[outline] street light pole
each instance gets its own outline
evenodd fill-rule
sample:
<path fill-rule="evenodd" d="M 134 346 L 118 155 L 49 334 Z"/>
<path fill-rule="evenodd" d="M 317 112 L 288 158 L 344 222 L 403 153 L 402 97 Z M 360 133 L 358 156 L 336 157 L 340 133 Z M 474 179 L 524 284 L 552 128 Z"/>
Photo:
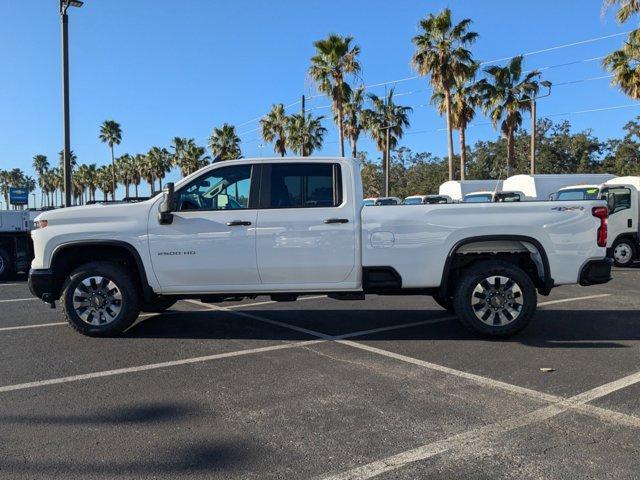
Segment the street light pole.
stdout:
<path fill-rule="evenodd" d="M 68 20 L 67 9 L 71 6 L 80 8 L 84 2 L 77 0 L 60 0 L 60 9 L 62 33 L 62 79 L 63 87 L 62 91 L 63 99 L 63 128 L 64 136 L 63 159 L 63 168 L 65 200 L 64 206 L 68 207 L 72 205 L 72 183 L 71 176 L 70 147 L 70 127 L 69 104 L 69 77 L 68 46 Z"/>

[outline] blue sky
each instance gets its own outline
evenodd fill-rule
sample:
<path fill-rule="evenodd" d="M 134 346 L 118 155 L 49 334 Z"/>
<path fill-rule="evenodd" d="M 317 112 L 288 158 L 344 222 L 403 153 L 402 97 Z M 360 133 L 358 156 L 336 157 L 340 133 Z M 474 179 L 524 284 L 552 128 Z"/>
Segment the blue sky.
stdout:
<path fill-rule="evenodd" d="M 268 143 L 261 148 L 255 118 L 265 113 L 273 102 L 290 103 L 317 92 L 306 75 L 314 41 L 332 32 L 353 36 L 361 48 L 362 80 L 367 85 L 411 76 L 412 38 L 421 17 L 449 6 L 458 20 L 469 16 L 480 37 L 473 48 L 476 58 L 487 61 L 627 31 L 636 26 L 635 20 L 620 27 L 611 14 L 601 16 L 601 0 L 523 1 L 503 0 L 459 1 L 377 0 L 321 1 L 195 0 L 86 0 L 84 8 L 71 10 L 70 27 L 72 147 L 81 162 L 103 164 L 111 161 L 107 147 L 98 140 L 99 124 L 106 119 L 116 119 L 123 127 L 123 141 L 115 153 L 145 153 L 151 145 L 168 146 L 173 136 L 192 137 L 204 145 L 213 127 L 228 122 L 239 126 L 244 156 L 267 156 L 273 151 Z M 19 167 L 32 174 L 32 156 L 42 152 L 55 164 L 62 144 L 61 115 L 60 27 L 56 0 L 0 0 L 0 59 L 0 169 Z M 636 107 L 572 115 L 564 113 L 632 104 L 630 100 L 609 86 L 609 78 L 556 86 L 552 96 L 539 102 L 539 115 L 559 114 L 552 119 L 569 118 L 576 130 L 591 128 L 601 138 L 619 135 L 624 124 L 640 112 Z M 597 59 L 622 44 L 623 36 L 616 37 L 526 56 L 525 68 L 537 68 L 579 62 L 543 70 L 544 77 L 557 84 L 606 75 Z M 414 107 L 409 131 L 402 143 L 416 151 L 430 151 L 441 156 L 447 152 L 443 121 L 428 103 L 427 80 L 421 79 L 396 83 L 397 102 Z M 497 136 L 481 115 L 468 133 L 468 143 Z M 327 118 L 328 136 L 322 154 L 337 155 L 337 133 Z M 318 114 L 329 114 L 326 98 L 314 98 L 306 105 Z M 366 139 L 360 146 L 376 157 L 374 146 Z M 382 95 L 384 86 L 369 90 Z"/>

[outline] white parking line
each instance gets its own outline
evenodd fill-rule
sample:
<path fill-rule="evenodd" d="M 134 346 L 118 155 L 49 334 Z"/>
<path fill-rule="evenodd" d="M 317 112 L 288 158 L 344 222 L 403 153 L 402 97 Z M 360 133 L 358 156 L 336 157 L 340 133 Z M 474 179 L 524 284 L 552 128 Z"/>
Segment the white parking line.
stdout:
<path fill-rule="evenodd" d="M 4 327 L 0 328 L 0 332 L 18 330 L 30 329 L 55 326 L 64 325 L 68 322 L 53 322 L 51 323 L 38 324 L 30 325 L 25 325 L 8 327 Z"/>
<path fill-rule="evenodd" d="M 15 302 L 27 301 L 31 301 L 40 300 L 39 298 L 35 297 L 28 297 L 28 298 L 8 299 L 0 300 L 0 303 Z"/>
<path fill-rule="evenodd" d="M 137 366 L 70 376 L 18 384 L 4 386 L 0 387 L 0 393 L 72 382 L 145 371 L 170 367 L 205 362 L 219 359 L 242 356 L 257 353 L 293 348 L 322 342 L 325 340 L 308 340 L 306 341 L 294 342 L 243 350 L 177 360 Z"/>
<path fill-rule="evenodd" d="M 583 405 L 594 400 L 636 383 L 640 382 L 640 371 L 631 375 L 590 390 L 527 414 L 509 418 L 498 422 L 455 435 L 451 437 L 396 454 L 338 474 L 323 476 L 323 480 L 362 480 L 371 478 L 382 474 L 454 449 L 463 449 L 478 441 L 485 441 L 516 429 L 557 416 L 577 406 Z M 472 449 L 474 454 L 478 453 L 477 449 Z"/>
<path fill-rule="evenodd" d="M 598 294 L 596 295 L 592 295 L 580 297 L 576 297 L 549 301 L 538 303 L 538 306 L 546 306 L 550 305 L 576 301 L 593 299 L 597 298 L 601 298 L 611 296 L 611 294 Z"/>
<path fill-rule="evenodd" d="M 5 286 L 10 286 L 23 285 L 25 284 L 17 283 L 0 283 L 0 287 Z"/>

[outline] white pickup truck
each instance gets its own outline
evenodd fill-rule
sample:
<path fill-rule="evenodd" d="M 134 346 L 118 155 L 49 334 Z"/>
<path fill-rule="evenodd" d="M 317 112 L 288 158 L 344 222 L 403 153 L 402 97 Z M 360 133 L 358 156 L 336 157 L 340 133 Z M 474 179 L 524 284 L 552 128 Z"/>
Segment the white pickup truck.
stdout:
<path fill-rule="evenodd" d="M 37 217 L 33 237 L 35 254 L 28 282 L 33 294 L 53 305 L 60 299 L 66 320 L 80 333 L 92 336 L 116 335 L 131 326 L 141 311 L 161 312 L 180 298 L 195 298 L 208 303 L 270 294 L 275 301 L 291 301 L 302 295 L 323 293 L 334 299 L 357 300 L 368 294 L 395 295 L 431 295 L 446 309 L 454 310 L 463 324 L 485 336 L 505 337 L 525 328 L 535 313 L 538 292 L 546 296 L 555 285 L 604 283 L 610 280 L 611 260 L 606 258 L 607 210 L 605 201 L 403 205 L 380 208 L 364 207 L 359 162 L 343 158 L 267 158 L 226 161 L 210 165 L 174 184 L 168 184 L 163 193 L 141 203 L 85 206 L 46 212 Z"/>

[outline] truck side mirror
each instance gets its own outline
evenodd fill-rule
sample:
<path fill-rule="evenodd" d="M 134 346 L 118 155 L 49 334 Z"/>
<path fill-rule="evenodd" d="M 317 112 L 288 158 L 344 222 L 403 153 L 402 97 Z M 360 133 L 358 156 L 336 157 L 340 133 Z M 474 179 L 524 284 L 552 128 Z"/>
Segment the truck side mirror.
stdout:
<path fill-rule="evenodd" d="M 172 212 L 176 210 L 176 201 L 174 187 L 174 183 L 170 182 L 166 184 L 164 189 L 163 198 L 159 208 L 159 223 L 163 225 L 171 224 L 173 220 L 173 216 Z"/>
<path fill-rule="evenodd" d="M 613 213 L 615 209 L 616 203 L 616 198 L 615 193 L 609 193 L 607 196 L 607 205 L 609 214 Z"/>

